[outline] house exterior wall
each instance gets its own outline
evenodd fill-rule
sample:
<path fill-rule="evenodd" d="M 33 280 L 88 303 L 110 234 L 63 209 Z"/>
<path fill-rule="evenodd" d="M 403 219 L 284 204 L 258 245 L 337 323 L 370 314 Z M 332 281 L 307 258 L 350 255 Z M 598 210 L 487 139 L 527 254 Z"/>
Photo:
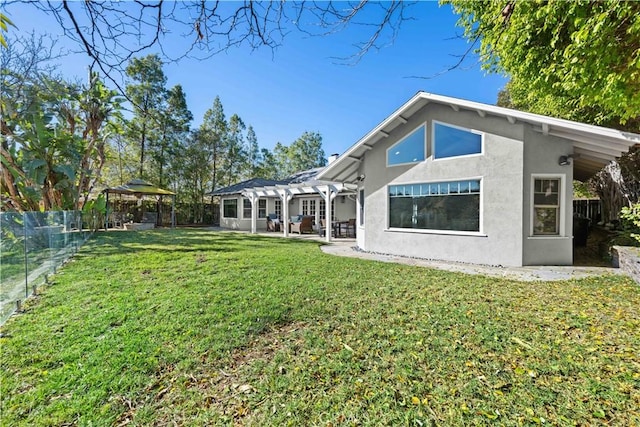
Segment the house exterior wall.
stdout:
<path fill-rule="evenodd" d="M 243 197 L 239 195 L 220 196 L 220 226 L 227 229 L 243 231 L 251 231 L 251 216 L 243 217 Z M 238 208 L 237 218 L 228 218 L 224 217 L 224 200 L 237 200 L 237 210 Z M 275 213 L 275 198 L 265 198 L 267 202 L 266 214 Z M 257 231 L 266 231 L 266 218 L 257 218 Z"/>
<path fill-rule="evenodd" d="M 243 217 L 243 197 L 240 195 L 229 195 L 220 197 L 220 226 L 223 228 L 242 231 L 251 231 L 251 216 Z M 334 201 L 335 207 L 335 219 L 346 220 L 351 218 L 355 218 L 355 202 L 352 197 L 338 195 Z M 316 218 L 319 219 L 320 211 L 319 212 L 321 196 L 316 196 L 309 195 L 294 197 L 289 203 L 289 216 L 296 216 L 302 214 L 302 200 L 315 200 L 316 212 Z M 224 200 L 237 200 L 238 213 L 236 218 L 228 218 L 224 217 Z M 276 198 L 266 198 L 267 202 L 267 207 L 266 214 L 275 213 Z M 257 218 L 257 231 L 266 231 L 266 218 Z M 284 208 L 280 214 L 284 215 Z"/>
<path fill-rule="evenodd" d="M 558 156 L 570 154 L 570 145 L 567 141 L 550 139 L 532 131 L 529 126 L 521 123 L 512 124 L 503 118 L 483 117 L 472 111 L 456 111 L 445 105 L 427 104 L 406 123 L 395 128 L 387 138 L 381 137 L 366 154 L 359 173 L 366 175 L 362 187 L 365 193 L 364 228 L 358 235 L 358 245 L 368 251 L 441 260 L 508 266 L 547 263 L 553 260 L 555 264 L 571 263 L 571 237 L 531 238 L 531 234 L 532 174 L 564 174 L 564 232 L 571 234 L 571 193 L 565 188 L 571 186 L 570 167 L 558 167 Z M 481 179 L 480 210 L 480 232 L 455 232 L 406 229 L 393 229 L 389 227 L 389 185 L 451 181 L 465 179 Z M 432 120 L 479 131 L 484 133 L 482 154 L 440 159 L 434 159 L 432 152 Z M 386 150 L 425 122 L 427 142 L 426 160 L 415 164 L 386 167 Z"/>
<path fill-rule="evenodd" d="M 523 226 L 522 230 L 523 246 L 523 265 L 573 265 L 573 166 L 561 166 L 558 162 L 559 156 L 571 154 L 573 150 L 571 141 L 551 136 L 545 136 L 526 126 L 524 135 L 525 139 L 524 149 L 526 161 L 524 165 L 523 183 L 524 193 Z M 533 177 L 543 177 L 558 178 L 562 180 L 560 212 L 561 223 L 559 236 L 533 236 L 532 227 L 533 206 L 532 185 Z"/>

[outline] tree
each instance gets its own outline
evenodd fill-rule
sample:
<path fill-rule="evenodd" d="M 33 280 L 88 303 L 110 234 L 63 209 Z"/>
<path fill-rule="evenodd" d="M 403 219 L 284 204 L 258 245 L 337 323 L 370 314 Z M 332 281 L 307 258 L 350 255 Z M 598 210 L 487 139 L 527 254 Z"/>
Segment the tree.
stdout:
<path fill-rule="evenodd" d="M 261 161 L 260 156 L 261 156 L 261 152 L 258 144 L 257 137 L 253 128 L 250 124 L 247 129 L 246 142 L 247 161 L 248 163 L 246 175 L 249 177 L 256 177 L 258 172 L 259 165 Z"/>
<path fill-rule="evenodd" d="M 153 170 L 157 172 L 157 184 L 161 187 L 166 185 L 165 169 L 172 167 L 172 162 L 176 155 L 179 155 L 179 142 L 186 137 L 189 130 L 189 124 L 193 118 L 192 114 L 187 107 L 186 97 L 181 85 L 176 85 L 167 92 L 166 102 L 163 108 L 159 112 L 158 118 L 159 120 L 158 126 L 154 129 L 154 133 L 157 134 L 150 145 L 151 157 L 156 167 Z"/>
<path fill-rule="evenodd" d="M 195 223 L 200 223 L 204 222 L 205 212 L 205 194 L 208 184 L 210 178 L 209 169 L 211 162 L 211 155 L 206 138 L 202 137 L 200 129 L 190 133 L 187 138 L 181 141 L 180 148 L 183 155 L 177 157 L 175 162 L 176 168 L 176 188 L 178 201 L 186 201 L 190 208 L 190 220 Z"/>
<path fill-rule="evenodd" d="M 284 178 L 281 174 L 277 159 L 275 154 L 266 148 L 261 148 L 260 160 L 256 168 L 255 175 L 253 176 L 274 180 Z"/>
<path fill-rule="evenodd" d="M 8 30 L 9 25 L 10 26 L 14 26 L 13 22 L 4 14 L 0 12 L 0 46 L 7 48 L 8 44 L 4 35 Z"/>
<path fill-rule="evenodd" d="M 228 186 L 247 177 L 244 173 L 247 168 L 247 153 L 244 141 L 243 131 L 246 129 L 246 125 L 236 113 L 229 118 L 228 131 L 226 140 L 224 169 L 226 177 L 226 185 Z"/>
<path fill-rule="evenodd" d="M 162 69 L 162 63 L 158 55 L 153 54 L 142 58 L 133 58 L 126 69 L 127 76 L 131 79 L 126 88 L 126 94 L 132 104 L 134 118 L 128 122 L 129 127 L 128 132 L 130 137 L 138 142 L 139 150 L 139 179 L 145 179 L 145 157 L 151 126 L 156 127 L 161 121 L 160 115 L 166 98 L 166 78 Z"/>
<path fill-rule="evenodd" d="M 95 73 L 91 73 L 87 86 L 67 82 L 55 75 L 45 63 L 51 58 L 50 47 L 40 39 L 33 39 L 11 42 L 8 48 L 2 50 L 2 80 L 3 96 L 0 104 L 2 180 L 0 184 L 2 199 L 2 208 L 21 211 L 82 208 L 99 177 L 106 160 L 105 151 L 106 142 L 113 130 L 110 126 L 110 120 L 119 107 L 115 92 L 107 89 Z"/>
<path fill-rule="evenodd" d="M 277 172 L 276 179 L 282 179 L 297 172 L 324 166 L 326 165 L 326 160 L 324 151 L 322 148 L 322 136 L 317 132 L 305 132 L 288 147 L 279 142 L 274 146 L 273 156 L 275 161 L 265 164 L 265 171 L 274 170 L 273 163 Z"/>
<path fill-rule="evenodd" d="M 224 151 L 226 142 L 225 141 L 228 126 L 225 116 L 223 106 L 219 97 L 217 95 L 211 108 L 205 112 L 203 121 L 197 134 L 197 138 L 202 142 L 202 147 L 208 151 L 211 161 L 211 165 L 206 169 L 210 170 L 211 178 L 211 192 L 216 189 L 219 183 L 219 172 L 221 168 Z"/>
<path fill-rule="evenodd" d="M 293 172 L 297 172 L 326 165 L 326 159 L 324 151 L 322 148 L 322 136 L 317 132 L 304 132 L 298 139 L 291 144 L 288 150 L 288 155 L 291 167 Z"/>
<path fill-rule="evenodd" d="M 623 123 L 640 117 L 640 9 L 640 3 L 610 0 L 595 2 L 574 2 L 510 1 L 470 2 L 462 0 L 449 0 L 456 12 L 461 15 L 459 23 L 464 29 L 466 38 L 479 43 L 478 52 L 486 69 L 493 72 L 501 72 L 511 76 L 510 96 L 515 103 L 534 106 L 538 109 L 559 109 L 563 116 L 572 111 L 587 112 L 594 123 L 617 122 Z"/>

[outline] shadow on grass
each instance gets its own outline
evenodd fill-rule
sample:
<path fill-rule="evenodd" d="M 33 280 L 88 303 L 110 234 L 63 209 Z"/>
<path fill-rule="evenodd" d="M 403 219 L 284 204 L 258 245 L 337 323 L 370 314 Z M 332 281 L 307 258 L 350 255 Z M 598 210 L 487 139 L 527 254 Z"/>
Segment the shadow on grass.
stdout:
<path fill-rule="evenodd" d="M 322 243 L 315 241 L 308 241 L 292 239 L 276 239 L 269 237 L 239 233 L 185 229 L 178 230 L 159 230 L 130 233 L 119 232 L 115 233 L 103 233 L 97 235 L 83 247 L 77 256 L 105 256 L 119 254 L 133 253 L 150 250 L 156 252 L 168 252 L 195 253 L 204 251 L 211 252 L 222 252 L 226 253 L 262 249 L 266 247 L 285 247 L 289 248 L 302 247 L 317 246 Z M 168 242 L 167 235 L 172 235 Z"/>

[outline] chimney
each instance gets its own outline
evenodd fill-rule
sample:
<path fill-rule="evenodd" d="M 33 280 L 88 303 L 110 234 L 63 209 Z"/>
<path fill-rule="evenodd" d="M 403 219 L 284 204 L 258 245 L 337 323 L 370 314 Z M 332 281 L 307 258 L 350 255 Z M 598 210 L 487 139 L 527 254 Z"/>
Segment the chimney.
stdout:
<path fill-rule="evenodd" d="M 331 154 L 328 158 L 328 164 L 330 164 L 336 160 L 339 156 L 339 154 L 335 153 L 333 154 Z"/>

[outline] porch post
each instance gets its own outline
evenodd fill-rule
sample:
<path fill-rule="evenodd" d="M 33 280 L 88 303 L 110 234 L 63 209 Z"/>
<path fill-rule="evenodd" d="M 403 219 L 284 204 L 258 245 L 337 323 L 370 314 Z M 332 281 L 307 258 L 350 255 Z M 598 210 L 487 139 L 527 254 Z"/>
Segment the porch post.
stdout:
<path fill-rule="evenodd" d="M 257 208 L 259 196 L 254 192 L 252 192 L 247 195 L 250 201 L 251 205 L 251 233 L 256 235 L 257 231 Z"/>
<path fill-rule="evenodd" d="M 105 231 L 108 231 L 109 211 L 109 191 L 105 191 L 106 196 L 105 207 Z"/>
<path fill-rule="evenodd" d="M 176 224 L 175 211 L 175 204 L 176 194 L 172 195 L 172 199 L 171 216 L 171 228 L 174 229 Z"/>
<path fill-rule="evenodd" d="M 283 213 L 282 224 L 284 228 L 284 236 L 287 237 L 289 236 L 289 203 L 292 197 L 292 195 L 287 189 L 283 189 L 278 191 L 278 195 L 279 195 L 282 201 L 282 211 Z"/>

